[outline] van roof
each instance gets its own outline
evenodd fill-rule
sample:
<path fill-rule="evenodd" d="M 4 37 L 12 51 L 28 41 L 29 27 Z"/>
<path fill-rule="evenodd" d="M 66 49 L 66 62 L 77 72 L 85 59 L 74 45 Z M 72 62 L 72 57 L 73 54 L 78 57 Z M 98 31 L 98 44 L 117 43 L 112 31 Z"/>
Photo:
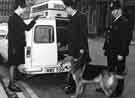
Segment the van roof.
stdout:
<path fill-rule="evenodd" d="M 47 0 L 45 1 L 40 3 L 40 2 L 32 6 L 32 7 L 36 7 L 38 5 L 42 5 L 48 3 L 48 4 L 51 3 L 63 4 L 64 5 L 63 1 L 61 0 Z"/>
<path fill-rule="evenodd" d="M 36 21 L 36 26 L 37 24 L 40 25 L 46 25 L 53 24 L 54 26 L 56 19 L 52 17 L 53 18 L 45 18 L 41 17 L 37 20 Z M 33 20 L 32 19 L 29 19 L 25 20 L 25 23 L 27 24 L 31 23 L 29 22 Z"/>

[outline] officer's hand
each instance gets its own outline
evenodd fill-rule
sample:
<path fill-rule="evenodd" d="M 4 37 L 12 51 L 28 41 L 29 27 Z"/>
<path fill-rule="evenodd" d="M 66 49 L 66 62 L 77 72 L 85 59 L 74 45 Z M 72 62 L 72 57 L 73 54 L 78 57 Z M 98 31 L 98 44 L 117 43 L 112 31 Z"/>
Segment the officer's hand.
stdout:
<path fill-rule="evenodd" d="M 84 49 L 80 49 L 80 53 L 83 54 L 84 53 Z"/>
<path fill-rule="evenodd" d="M 123 56 L 119 55 L 118 54 L 117 58 L 119 61 L 123 60 Z"/>
<path fill-rule="evenodd" d="M 39 15 L 38 15 L 34 17 L 33 20 L 35 21 L 41 16 Z"/>

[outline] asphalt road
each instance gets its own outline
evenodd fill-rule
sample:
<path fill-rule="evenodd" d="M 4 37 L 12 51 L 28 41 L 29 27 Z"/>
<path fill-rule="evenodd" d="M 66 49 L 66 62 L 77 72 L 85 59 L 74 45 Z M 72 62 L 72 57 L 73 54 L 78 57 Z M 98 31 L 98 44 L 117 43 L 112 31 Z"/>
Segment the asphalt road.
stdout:
<path fill-rule="evenodd" d="M 27 79 L 23 81 L 19 81 L 17 84 L 22 87 L 22 89 L 26 90 L 27 92 L 25 95 L 26 95 L 26 98 L 68 98 L 71 96 L 66 94 L 65 93 L 63 89 L 66 84 L 66 79 L 65 81 L 66 75 L 64 74 L 55 74 L 57 75 L 52 74 L 50 75 L 38 75 L 33 77 L 29 79 Z M 123 94 L 124 95 L 118 98 L 135 98 L 135 45 L 131 45 L 130 48 L 130 53 L 127 59 L 128 74 L 126 77 L 125 90 Z M 91 54 L 89 55 L 91 56 L 93 60 L 92 63 L 97 64 L 102 64 L 100 65 L 106 64 L 106 57 L 104 57 L 102 53 L 103 53 L 102 48 L 102 41 L 99 40 L 99 42 L 90 40 L 89 41 L 91 49 L 90 47 Z M 92 86 L 88 85 L 86 88 L 85 92 L 82 97 L 83 98 L 107 98 L 107 97 L 100 93 L 96 93 Z M 8 78 L 8 70 L 6 67 L 0 66 L 0 75 L 4 80 L 4 78 Z M 27 93 L 30 95 L 28 97 Z"/>
<path fill-rule="evenodd" d="M 32 81 L 28 80 L 27 82 L 32 88 L 39 98 L 69 98 L 70 96 L 71 95 L 66 95 L 63 90 L 63 88 L 65 85 L 65 80 L 63 80 L 64 78 L 59 75 L 53 76 L 46 76 L 44 75 L 40 77 L 33 78 Z M 135 66 L 135 46 L 133 45 L 131 45 L 130 48 L 130 53 L 128 57 L 127 58 L 128 75 L 126 77 L 125 90 L 123 94 L 124 95 L 119 98 L 135 98 Z M 91 54 L 90 54 L 93 58 L 93 64 L 102 64 L 100 65 L 106 64 L 106 57 L 103 56 L 102 46 L 102 42 L 98 42 L 93 43 L 93 42 L 89 41 L 89 43 L 92 43 L 94 44 L 91 46 Z M 82 97 L 83 98 L 102 98 L 108 98 L 102 94 L 98 93 L 97 93 L 93 90 L 91 86 L 88 85 L 84 94 Z"/>

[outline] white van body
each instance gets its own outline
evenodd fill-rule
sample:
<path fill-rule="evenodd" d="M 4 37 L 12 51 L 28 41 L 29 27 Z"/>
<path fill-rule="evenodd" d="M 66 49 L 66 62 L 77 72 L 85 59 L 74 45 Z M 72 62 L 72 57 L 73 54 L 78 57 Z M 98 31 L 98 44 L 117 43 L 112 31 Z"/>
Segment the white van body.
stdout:
<path fill-rule="evenodd" d="M 32 6 L 30 12 L 30 17 L 36 17 L 34 16 L 39 15 L 49 17 L 67 17 L 67 14 L 64 9 L 65 7 L 65 6 L 62 0 L 49 0 L 47 1 L 42 2 L 44 3 L 37 4 Z"/>
<path fill-rule="evenodd" d="M 37 20 L 35 25 L 34 26 L 30 31 L 26 32 L 26 42 L 27 44 L 25 48 L 25 63 L 24 65 L 20 65 L 19 68 L 23 73 L 30 74 L 35 74 L 52 73 L 56 73 L 65 72 L 69 71 L 69 67 L 72 65 L 69 63 L 63 63 L 61 59 L 59 62 L 58 57 L 58 51 L 57 42 L 56 25 L 56 19 L 54 18 L 41 18 Z M 28 23 L 32 20 L 28 19 L 30 20 L 26 20 L 26 23 Z"/>
<path fill-rule="evenodd" d="M 63 63 L 63 58 L 66 56 L 63 56 L 65 52 L 66 49 L 67 51 L 67 46 L 65 50 L 62 45 L 58 44 L 61 43 L 61 39 L 62 38 L 62 42 L 64 38 L 63 39 L 63 34 L 66 33 L 65 30 L 61 30 L 65 25 L 66 24 L 60 21 L 67 21 L 68 19 L 67 14 L 64 9 L 65 7 L 63 2 L 61 1 L 63 0 L 49 0 L 39 4 L 33 5 L 31 8 L 30 14 L 30 18 L 26 20 L 25 21 L 26 24 L 30 23 L 30 22 L 34 16 L 40 15 L 40 17 L 36 22 L 36 23 L 33 28 L 29 31 L 27 31 L 25 32 L 26 38 L 26 44 L 27 44 L 25 48 L 25 64 L 22 64 L 18 67 L 20 72 L 27 74 L 37 74 L 52 73 L 56 73 L 67 72 L 70 70 L 70 66 L 71 66 L 70 62 Z M 7 49 L 3 49 L 7 55 L 6 56 L 6 61 L 8 61 L 8 51 L 7 53 L 8 48 L 8 42 L 6 38 L 6 40 L 7 44 L 3 44 L 6 48 Z M 59 18 L 59 22 L 55 20 Z M 62 57 L 61 59 L 61 55 L 62 53 Z M 58 25 L 55 24 L 58 23 Z M 59 47 L 59 46 L 61 46 L 63 47 Z M 61 36 L 62 36 L 61 38 L 60 37 Z"/>
<path fill-rule="evenodd" d="M 0 23 L 0 55 L 2 56 L 3 60 L 2 62 L 6 63 L 8 60 L 8 52 L 7 54 L 8 50 L 8 42 L 7 38 L 8 30 L 8 24 L 6 23 Z"/>

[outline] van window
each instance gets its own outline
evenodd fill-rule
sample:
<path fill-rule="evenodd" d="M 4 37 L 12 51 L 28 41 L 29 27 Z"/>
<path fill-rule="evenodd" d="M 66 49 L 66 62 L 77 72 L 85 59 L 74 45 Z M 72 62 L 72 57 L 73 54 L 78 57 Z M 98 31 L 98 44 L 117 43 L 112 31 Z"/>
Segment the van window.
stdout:
<path fill-rule="evenodd" d="M 34 39 L 35 43 L 50 43 L 54 42 L 54 31 L 52 26 L 43 25 L 40 25 L 36 26 L 35 30 Z"/>

